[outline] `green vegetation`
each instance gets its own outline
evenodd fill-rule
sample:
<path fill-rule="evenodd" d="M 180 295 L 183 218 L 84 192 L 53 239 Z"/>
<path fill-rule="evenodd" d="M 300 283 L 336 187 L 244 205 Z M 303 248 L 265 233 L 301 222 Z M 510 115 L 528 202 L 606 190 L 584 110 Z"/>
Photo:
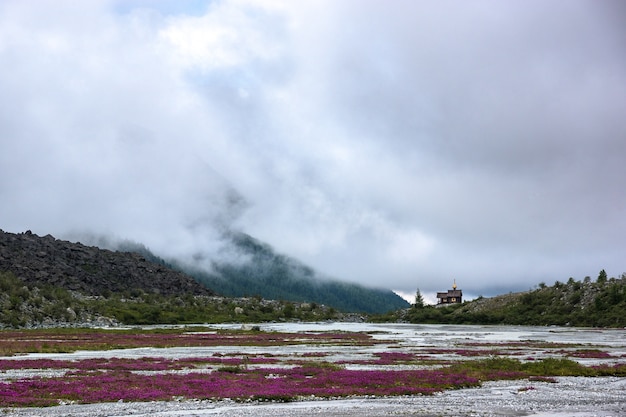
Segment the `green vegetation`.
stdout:
<path fill-rule="evenodd" d="M 392 321 L 400 319 L 414 323 L 487 324 L 531 325 L 554 325 L 588 327 L 626 327 L 626 273 L 619 278 L 607 278 L 606 273 L 603 269 L 594 283 L 588 276 L 582 282 L 571 278 L 565 283 L 557 281 L 553 286 L 548 286 L 541 282 L 535 290 L 523 293 L 511 294 L 490 298 L 481 298 L 468 302 L 446 306 L 430 306 L 418 302 L 407 311 L 377 317 L 376 321 Z"/>
<path fill-rule="evenodd" d="M 115 324 L 180 324 L 236 322 L 247 323 L 296 320 L 305 321 L 340 320 L 345 316 L 338 309 L 315 302 L 270 301 L 259 296 L 240 298 L 219 297 L 202 295 L 165 295 L 145 292 L 135 289 L 120 293 L 107 292 L 97 296 L 86 296 L 54 286 L 27 284 L 10 273 L 0 273 L 0 328 L 17 328 L 83 325 L 89 323 L 100 325 Z M 619 278 L 608 278 L 603 269 L 594 283 L 589 276 L 580 282 L 571 278 L 564 283 L 557 281 L 552 287 L 541 283 L 532 291 L 489 298 L 481 298 L 468 302 L 443 306 L 425 305 L 420 290 L 416 291 L 416 303 L 409 308 L 368 317 L 371 321 L 382 322 L 404 321 L 413 323 L 458 324 L 556 325 L 586 327 L 626 327 L 626 273 Z M 373 293 L 362 293 L 355 285 L 335 283 L 345 287 L 340 297 L 355 297 L 359 303 L 369 300 Z"/>
<path fill-rule="evenodd" d="M 191 295 L 166 297 L 153 294 L 145 294 L 129 299 L 122 297 L 117 293 L 108 298 L 91 301 L 90 306 L 98 313 L 107 317 L 112 317 L 125 324 L 181 324 L 204 323 L 240 322 L 247 323 L 294 320 L 314 321 L 319 320 L 327 320 L 335 318 L 337 313 L 334 309 L 312 303 L 302 303 L 296 304 L 286 301 L 270 301 L 264 300 L 259 297 L 245 298 L 231 298 L 196 296 Z"/>
<path fill-rule="evenodd" d="M 520 373 L 527 377 L 581 376 L 591 377 L 606 376 L 615 376 L 622 377 L 626 376 L 626 365 L 622 364 L 613 366 L 585 366 L 573 360 L 565 358 L 547 358 L 537 361 L 533 361 L 523 362 L 518 360 L 505 357 L 496 357 L 492 358 L 466 361 L 454 365 L 454 369 L 458 371 L 464 370 L 471 374 L 476 373 L 485 376 L 503 372 Z M 493 378 L 496 379 L 505 379 L 503 378 Z"/>
<path fill-rule="evenodd" d="M 27 285 L 10 273 L 0 273 L 0 326 L 13 327 L 22 327 L 32 322 L 41 322 L 48 318 L 53 317 L 58 320 L 69 321 L 76 318 L 81 312 L 84 306 L 80 303 L 76 303 L 68 291 L 51 286 L 35 287 Z"/>
<path fill-rule="evenodd" d="M 27 285 L 10 273 L 0 273 L 0 327 L 18 328 L 38 326 L 44 324 L 50 326 L 59 326 L 97 322 L 98 318 L 106 317 L 123 324 L 186 324 L 190 323 L 255 322 L 294 320 L 313 321 L 335 319 L 339 317 L 335 309 L 314 303 L 294 303 L 286 301 L 272 301 L 264 300 L 259 297 L 245 298 L 228 298 L 192 295 L 176 295 L 166 296 L 152 293 L 148 294 L 135 289 L 124 293 L 110 293 L 100 296 L 88 297 L 56 287 Z"/>

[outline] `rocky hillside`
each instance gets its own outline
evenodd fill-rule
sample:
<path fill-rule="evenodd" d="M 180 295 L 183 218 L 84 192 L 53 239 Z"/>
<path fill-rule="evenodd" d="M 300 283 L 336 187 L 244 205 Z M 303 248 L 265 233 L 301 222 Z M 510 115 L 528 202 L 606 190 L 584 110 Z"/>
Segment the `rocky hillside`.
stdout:
<path fill-rule="evenodd" d="M 129 293 L 136 292 L 166 295 L 180 295 L 185 294 L 209 295 L 213 293 L 187 275 L 164 266 L 147 260 L 137 253 L 112 251 L 56 239 L 50 235 L 41 237 L 28 231 L 20 234 L 8 233 L 0 230 L 0 272 L 11 272 L 19 279 L 28 285 L 46 285 L 58 287 L 88 295 L 104 295 L 112 293 Z"/>

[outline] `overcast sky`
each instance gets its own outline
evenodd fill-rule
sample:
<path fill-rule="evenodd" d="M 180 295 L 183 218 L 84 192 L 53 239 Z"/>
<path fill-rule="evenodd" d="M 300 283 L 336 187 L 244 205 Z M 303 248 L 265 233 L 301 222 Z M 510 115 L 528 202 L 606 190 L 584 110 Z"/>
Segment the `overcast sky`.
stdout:
<path fill-rule="evenodd" d="M 626 270 L 626 11 L 623 1 L 533 0 L 504 1 L 242 0 L 92 0 L 88 1 L 4 0 L 0 2 L 0 229 L 66 237 L 87 231 L 141 242 L 160 255 L 190 257 L 193 253 L 219 254 L 223 229 L 242 230 L 332 277 L 413 294 L 417 287 L 432 302 L 436 291 L 449 289 L 454 279 L 469 297 L 532 289 L 536 284 L 597 276 L 601 269 L 616 277 Z"/>

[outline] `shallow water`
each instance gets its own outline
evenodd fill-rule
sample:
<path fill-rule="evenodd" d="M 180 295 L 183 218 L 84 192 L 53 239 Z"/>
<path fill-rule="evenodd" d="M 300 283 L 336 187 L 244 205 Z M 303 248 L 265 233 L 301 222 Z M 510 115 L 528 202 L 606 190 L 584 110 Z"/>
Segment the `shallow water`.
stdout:
<path fill-rule="evenodd" d="M 570 358 L 587 365 L 620 361 L 626 359 L 626 329 L 601 329 L 558 327 L 506 326 L 447 325 L 391 324 L 324 322 L 322 323 L 267 323 L 257 324 L 262 331 L 287 332 L 291 333 L 306 332 L 364 332 L 370 334 L 372 338 L 380 342 L 372 346 L 342 346 L 340 350 L 335 346 L 313 345 L 255 346 L 229 346 L 154 348 L 119 349 L 103 351 L 79 351 L 71 353 L 34 353 L 13 358 L 81 359 L 96 358 L 130 358 L 153 357 L 176 358 L 210 356 L 217 353 L 232 354 L 243 352 L 249 354 L 298 355 L 315 352 L 322 352 L 333 356 L 327 359 L 338 360 L 349 359 L 355 355 L 362 356 L 392 349 L 418 353 L 426 349 L 484 349 L 487 356 L 490 349 L 499 346 L 507 347 L 517 359 L 529 357 L 540 359 L 551 355 L 551 350 L 539 347 L 534 343 L 522 344 L 518 346 L 509 344 L 520 342 L 533 342 L 554 343 L 571 345 L 570 350 L 597 349 L 610 354 L 613 359 L 581 358 Z M 224 324 L 210 326 L 216 329 L 242 329 L 242 324 Z M 460 359 L 459 355 L 439 353 L 438 359 Z"/>
<path fill-rule="evenodd" d="M 422 348 L 438 348 L 443 349 L 464 346 L 472 346 L 477 343 L 488 345 L 522 342 L 538 342 L 567 344 L 578 349 L 598 349 L 608 353 L 616 359 L 626 357 L 626 329 L 603 329 L 559 327 L 508 326 L 452 325 L 392 324 L 357 323 L 272 323 L 258 325 L 264 331 L 291 332 L 323 332 L 334 331 L 365 332 L 371 334 L 374 339 L 393 342 L 390 346 L 380 345 L 372 346 L 369 350 L 374 352 L 400 346 L 406 349 L 417 352 Z M 546 356 L 545 349 L 536 349 L 530 348 L 524 353 L 533 354 L 538 359 Z M 585 364 L 604 362 L 591 358 L 571 358 Z M 234 329 L 241 328 L 241 325 L 228 324 L 216 327 Z M 525 349 L 520 345 L 520 350 Z"/>

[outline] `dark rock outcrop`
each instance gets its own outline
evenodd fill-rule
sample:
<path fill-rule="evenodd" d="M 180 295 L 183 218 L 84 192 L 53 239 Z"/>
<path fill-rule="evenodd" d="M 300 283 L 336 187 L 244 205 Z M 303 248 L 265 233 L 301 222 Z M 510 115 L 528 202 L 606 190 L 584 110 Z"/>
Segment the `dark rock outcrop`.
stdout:
<path fill-rule="evenodd" d="M 190 277 L 160 264 L 150 262 L 137 253 L 112 251 L 56 239 L 50 235 L 41 237 L 28 231 L 24 233 L 14 234 L 0 230 L 0 271 L 12 273 L 27 284 L 56 286 L 87 295 L 101 295 L 111 292 L 125 292 L 138 290 L 143 292 L 170 295 L 187 294 L 212 295 L 213 293 Z"/>

